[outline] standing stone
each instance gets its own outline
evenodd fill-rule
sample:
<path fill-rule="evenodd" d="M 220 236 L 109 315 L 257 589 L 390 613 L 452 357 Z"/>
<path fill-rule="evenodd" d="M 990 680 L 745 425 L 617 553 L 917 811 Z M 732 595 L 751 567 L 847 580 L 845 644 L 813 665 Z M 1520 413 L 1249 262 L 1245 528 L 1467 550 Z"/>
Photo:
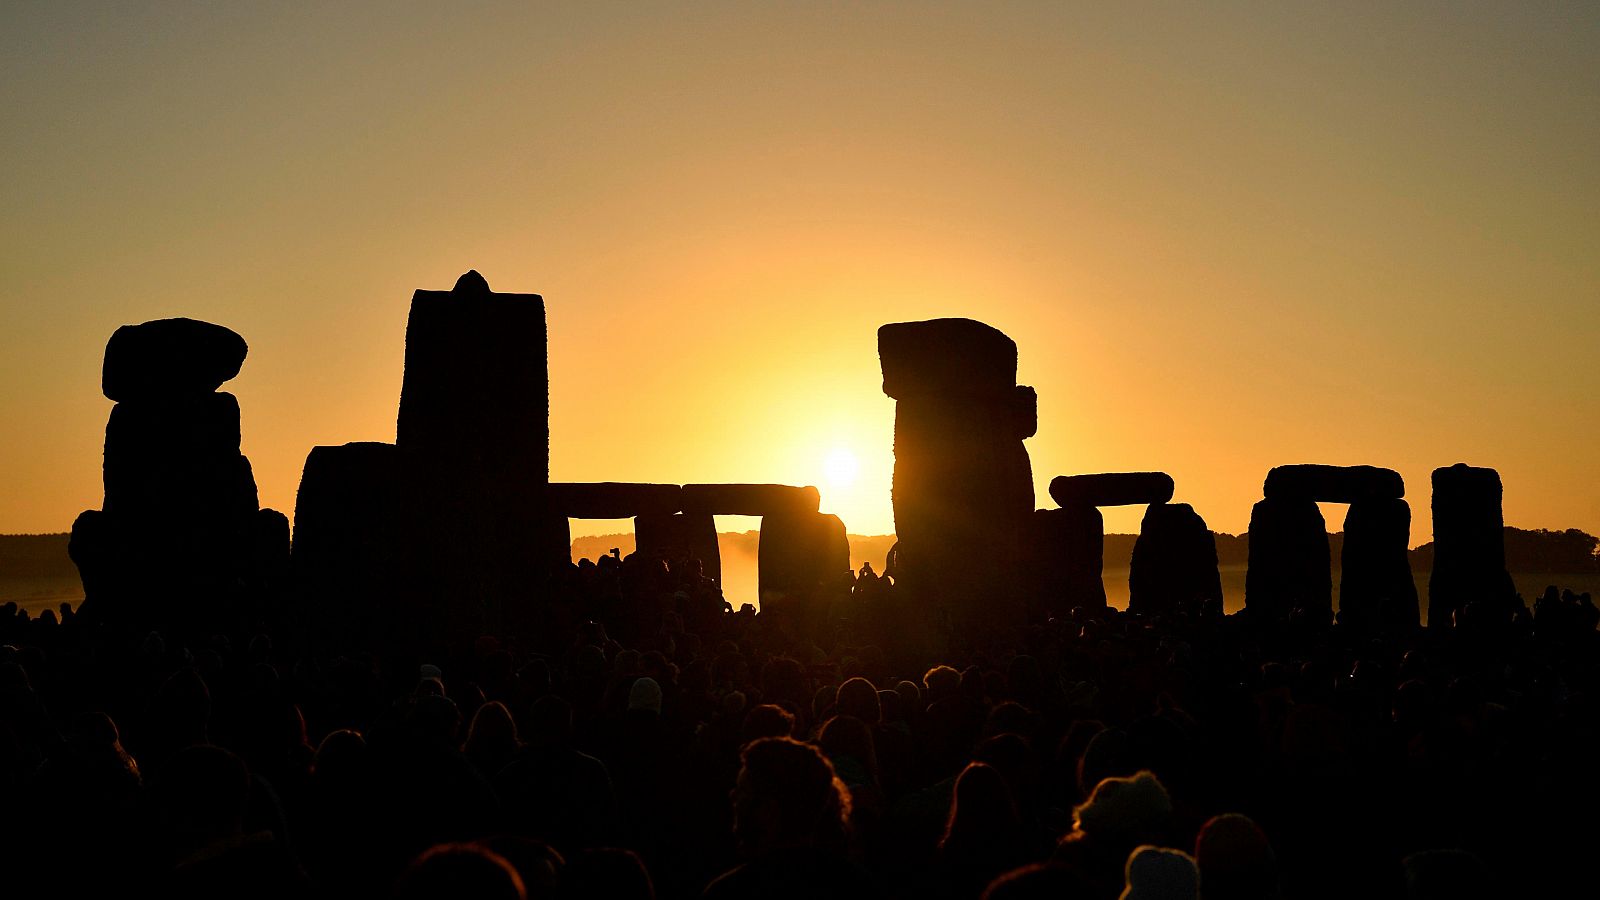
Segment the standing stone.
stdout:
<path fill-rule="evenodd" d="M 1153 503 L 1146 510 L 1133 550 L 1129 576 L 1130 612 L 1146 615 L 1159 615 L 1186 608 L 1197 614 L 1221 615 L 1223 599 L 1214 536 L 1203 519 L 1187 504 Z"/>
<path fill-rule="evenodd" d="M 699 561 L 701 575 L 720 584 L 720 551 L 717 541 L 715 521 L 713 515 L 684 513 L 666 514 L 653 513 L 638 516 L 635 520 L 636 553 L 675 564 L 683 560 Z"/>
<path fill-rule="evenodd" d="M 960 634 L 1020 620 L 1023 593 L 1017 576 L 1034 507 L 1031 467 L 1023 440 L 1034 431 L 1037 402 L 1032 390 L 1016 385 L 1017 351 L 1015 343 L 996 329 L 966 318 L 883 325 L 878 334 L 884 392 L 896 401 L 892 498 L 899 546 L 897 584 L 921 602 L 945 614 Z"/>
<path fill-rule="evenodd" d="M 1515 586 L 1507 570 L 1505 560 L 1501 479 L 1495 470 L 1458 464 L 1432 472 L 1434 536 L 1434 559 L 1429 585 L 1429 628 L 1451 628 L 1455 613 L 1470 603 L 1482 602 L 1494 609 L 1509 612 L 1516 604 Z"/>
<path fill-rule="evenodd" d="M 241 454 L 240 408 L 230 393 L 209 393 L 123 402 L 114 406 L 107 424 L 103 467 L 105 499 L 103 506 L 108 512 L 160 518 L 167 524 L 245 517 L 259 508 L 254 480 L 247 460 Z"/>
<path fill-rule="evenodd" d="M 261 614 L 287 563 L 287 540 L 278 541 L 279 513 L 260 510 L 251 466 L 240 450 L 240 414 L 236 398 L 215 389 L 237 374 L 248 350 L 242 338 L 227 328 L 189 319 L 170 319 L 119 328 L 109 339 L 102 369 L 102 391 L 116 403 L 107 422 L 104 449 L 104 498 L 101 511 L 88 511 L 75 523 L 70 553 L 79 566 L 86 590 L 84 609 L 96 617 L 134 627 L 161 626 L 197 634 L 227 628 L 244 612 L 243 601 L 255 602 L 251 616 Z"/>
<path fill-rule="evenodd" d="M 1069 508 L 1036 510 L 1032 518 L 1032 546 L 1034 550 L 1027 567 L 1034 575 L 1040 610 L 1047 617 L 1064 618 L 1077 608 L 1102 612 L 1107 606 L 1103 577 L 1104 528 L 1102 513 L 1094 506 L 1077 505 Z"/>
<path fill-rule="evenodd" d="M 371 636 L 374 629 L 415 614 L 405 589 L 409 559 L 398 543 L 406 522 L 399 453 L 394 444 L 361 442 L 313 448 L 307 458 L 297 493 L 291 558 L 293 577 L 316 615 L 322 633 L 339 646 Z"/>
<path fill-rule="evenodd" d="M 412 499 L 412 532 L 406 541 L 416 577 L 412 587 L 430 602 L 432 614 L 457 632 L 493 630 L 501 623 L 503 604 L 525 600 L 557 566 L 565 565 L 571 553 L 551 524 L 546 493 L 549 466 L 547 344 L 544 303 L 540 295 L 494 293 L 477 272 L 463 274 L 451 291 L 416 291 L 406 330 L 405 370 L 396 432 L 405 488 Z"/>
<path fill-rule="evenodd" d="M 1340 607 L 1339 618 L 1342 624 L 1363 631 L 1401 631 L 1415 629 L 1419 622 L 1418 599 L 1409 559 L 1410 508 L 1406 500 L 1395 498 L 1371 498 L 1352 501 L 1346 514 L 1341 559 Z"/>
<path fill-rule="evenodd" d="M 1286 620 L 1292 610 L 1299 608 L 1315 614 L 1321 620 L 1332 615 L 1332 594 L 1329 544 L 1325 521 L 1314 500 L 1273 497 L 1261 500 L 1253 506 L 1248 535 L 1249 551 L 1246 584 L 1246 607 L 1254 616 L 1276 621 Z"/>
<path fill-rule="evenodd" d="M 815 619 L 820 612 L 821 603 L 850 573 L 849 547 L 844 524 L 836 515 L 797 511 L 763 516 L 758 546 L 758 588 L 763 610 L 797 614 L 803 619 Z"/>

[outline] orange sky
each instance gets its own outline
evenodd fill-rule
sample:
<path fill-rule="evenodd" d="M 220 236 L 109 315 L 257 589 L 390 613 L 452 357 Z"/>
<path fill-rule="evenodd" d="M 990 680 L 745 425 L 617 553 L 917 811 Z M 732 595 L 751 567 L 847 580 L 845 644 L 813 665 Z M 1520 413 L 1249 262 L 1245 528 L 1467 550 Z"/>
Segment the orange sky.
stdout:
<path fill-rule="evenodd" d="M 1022 381 L 1039 389 L 1040 432 L 1028 442 L 1043 507 L 1052 474 L 1162 468 L 1215 529 L 1243 531 L 1267 468 L 1285 462 L 1370 463 L 1399 469 L 1415 506 L 1413 544 L 1429 539 L 1428 471 L 1460 460 L 1501 470 L 1509 525 L 1600 529 L 1600 379 L 1594 359 L 1600 328 L 1600 19 L 1583 6 L 1443 4 L 1156 6 L 953 4 L 590 4 L 550 12 L 490 3 L 217 9 L 209 5 L 9 4 L 0 12 L 0 467 L 0 532 L 59 531 L 100 500 L 100 445 L 110 404 L 97 391 L 101 351 L 118 324 L 181 314 L 234 327 L 252 346 L 235 391 L 264 504 L 291 511 L 301 464 L 313 444 L 393 439 L 409 296 L 477 267 L 497 290 L 542 292 L 549 306 L 553 479 L 823 482 L 823 459 L 842 446 L 861 460 L 856 490 L 824 495 L 857 534 L 889 531 L 892 404 L 880 391 L 874 332 L 884 322 L 960 314 L 995 324 L 1020 343 Z M 1136 531 L 1138 510 L 1108 514 L 1108 530 Z"/>

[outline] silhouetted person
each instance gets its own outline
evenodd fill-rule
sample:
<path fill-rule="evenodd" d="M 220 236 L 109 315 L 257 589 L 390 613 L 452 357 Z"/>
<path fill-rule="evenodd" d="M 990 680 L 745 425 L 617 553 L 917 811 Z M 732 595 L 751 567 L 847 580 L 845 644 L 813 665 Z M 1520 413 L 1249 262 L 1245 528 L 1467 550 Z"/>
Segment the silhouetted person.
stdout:
<path fill-rule="evenodd" d="M 971 763 L 958 776 L 946 826 L 938 845 L 945 895 L 951 897 L 976 897 L 995 877 L 1025 862 L 1028 851 L 1010 788 L 997 770 L 982 763 Z"/>
<path fill-rule="evenodd" d="M 522 881 L 528 900 L 549 900 L 560 895 L 561 885 L 567 862 L 553 847 L 539 840 L 517 835 L 501 834 L 482 839 L 477 844 L 502 857 L 515 869 Z"/>
<path fill-rule="evenodd" d="M 1152 773 L 1143 770 L 1130 778 L 1105 778 L 1094 789 L 1086 801 L 1074 809 L 1074 829 L 1060 840 L 1053 859 L 1070 867 L 1088 882 L 1096 897 L 1116 897 L 1124 885 L 1124 865 L 1130 853 L 1141 844 L 1166 845 L 1171 839 L 1173 807 L 1165 789 Z"/>
<path fill-rule="evenodd" d="M 1202 893 L 1209 900 L 1276 900 L 1280 895 L 1275 859 L 1267 837 L 1251 819 L 1239 814 L 1223 814 L 1209 819 L 1202 827 L 1196 839 L 1194 855 L 1200 871 Z"/>
<path fill-rule="evenodd" d="M 497 701 L 492 701 L 482 705 L 474 715 L 461 751 L 484 778 L 493 779 L 503 767 L 513 759 L 521 748 L 515 722 L 505 705 Z"/>
<path fill-rule="evenodd" d="M 495 787 L 503 802 L 507 824 L 514 831 L 543 840 L 564 851 L 611 841 L 618 837 L 617 805 L 609 772 L 602 761 L 572 748 L 572 707 L 562 698 L 552 695 L 537 700 L 530 714 L 529 740 L 523 752 L 496 775 Z"/>
<path fill-rule="evenodd" d="M 1194 860 L 1187 854 L 1179 850 L 1147 846 L 1137 847 L 1128 858 L 1125 868 L 1125 886 L 1119 900 L 1199 900 L 1199 874 Z"/>
<path fill-rule="evenodd" d="M 845 858 L 849 812 L 849 794 L 818 749 L 788 738 L 765 738 L 747 745 L 741 755 L 742 764 L 733 798 L 735 837 L 746 862 L 716 879 L 705 890 L 707 900 L 739 900 L 743 898 L 868 897 L 870 893 L 864 874 Z"/>
<path fill-rule="evenodd" d="M 397 880 L 393 895 L 396 900 L 457 900 L 462 897 L 477 900 L 527 900 L 527 894 L 520 875 L 505 858 L 481 845 L 472 843 L 451 843 L 433 846 L 409 865 Z"/>
<path fill-rule="evenodd" d="M 755 707 L 746 714 L 741 729 L 741 745 L 763 738 L 772 737 L 792 737 L 795 726 L 795 717 L 776 704 L 763 704 Z"/>
<path fill-rule="evenodd" d="M 159 896 L 177 898 L 210 898 L 220 896 L 274 898 L 303 896 L 307 887 L 303 874 L 271 831 L 245 831 L 246 805 L 250 795 L 250 775 L 240 759 L 222 748 L 202 745 L 184 749 L 173 757 L 157 785 L 157 796 L 167 827 L 174 864 L 160 880 Z"/>

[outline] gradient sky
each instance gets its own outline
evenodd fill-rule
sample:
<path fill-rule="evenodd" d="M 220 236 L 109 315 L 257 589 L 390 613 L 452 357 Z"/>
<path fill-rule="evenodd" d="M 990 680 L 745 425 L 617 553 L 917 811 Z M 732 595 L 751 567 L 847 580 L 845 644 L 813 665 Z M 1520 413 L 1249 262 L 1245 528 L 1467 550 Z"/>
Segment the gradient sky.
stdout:
<path fill-rule="evenodd" d="M 1241 532 L 1270 465 L 1292 462 L 1387 465 L 1406 476 L 1415 513 L 1413 544 L 1430 539 L 1428 472 L 1459 460 L 1501 470 L 1508 525 L 1600 530 L 1600 13 L 1593 4 L 654 4 L 392 3 L 25 3 L 0 5 L 0 532 L 60 531 L 100 500 L 100 448 L 110 404 L 97 390 L 103 344 L 117 325 L 182 314 L 241 332 L 252 349 L 234 391 L 264 504 L 288 511 L 311 445 L 393 439 L 409 296 L 477 267 L 497 290 L 542 292 L 549 308 L 553 479 L 817 482 L 854 533 L 889 532 L 892 402 L 880 393 L 874 330 L 884 322 L 961 315 L 992 323 L 1019 341 L 1022 381 L 1039 389 L 1040 433 L 1029 441 L 1041 507 L 1052 474 L 1162 468 L 1215 529 Z M 828 490 L 822 460 L 840 446 L 861 460 L 855 491 Z M 1108 514 L 1108 530 L 1137 530 L 1135 510 Z"/>

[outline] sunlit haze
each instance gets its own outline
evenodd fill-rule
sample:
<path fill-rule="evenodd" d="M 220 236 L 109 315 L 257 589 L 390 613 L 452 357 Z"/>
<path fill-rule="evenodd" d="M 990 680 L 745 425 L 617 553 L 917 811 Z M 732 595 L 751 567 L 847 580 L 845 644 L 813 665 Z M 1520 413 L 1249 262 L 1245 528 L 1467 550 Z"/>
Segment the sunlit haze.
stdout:
<path fill-rule="evenodd" d="M 220 322 L 249 340 L 249 359 L 233 383 L 263 504 L 289 512 L 312 445 L 393 440 L 410 294 L 478 268 L 497 291 L 540 292 L 548 303 L 552 480 L 814 483 L 854 534 L 889 534 L 894 402 L 882 394 L 874 333 L 885 322 L 963 315 L 997 326 L 1020 345 L 1019 382 L 1038 388 L 1039 433 L 1028 442 L 1040 507 L 1053 474 L 1162 469 L 1214 529 L 1242 532 L 1268 467 L 1282 463 L 1376 464 L 1402 472 L 1415 514 L 1412 544 L 1430 540 L 1428 472 L 1459 460 L 1501 471 L 1508 525 L 1600 531 L 1600 373 L 1593 361 L 1600 328 L 1600 21 L 1591 8 L 1514 4 L 1357 4 L 1293 10 L 1283 4 L 781 4 L 93 4 L 11 3 L 0 12 L 0 164 L 7 184 L 0 212 L 0 532 L 58 532 L 101 501 L 101 448 L 110 402 L 99 394 L 101 352 L 117 325 L 176 315 Z M 1137 531 L 1137 509 L 1109 511 L 1108 531 Z M 574 523 L 574 533 L 615 531 L 616 522 Z"/>

